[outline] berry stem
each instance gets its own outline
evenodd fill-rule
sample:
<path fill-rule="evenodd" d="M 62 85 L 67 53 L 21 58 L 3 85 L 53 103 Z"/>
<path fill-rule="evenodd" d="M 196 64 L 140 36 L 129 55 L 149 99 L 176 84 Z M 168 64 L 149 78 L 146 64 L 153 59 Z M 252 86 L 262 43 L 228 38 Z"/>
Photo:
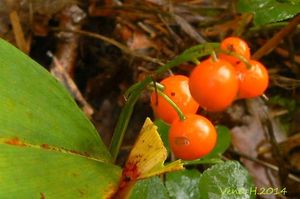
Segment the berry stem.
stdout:
<path fill-rule="evenodd" d="M 196 65 L 200 64 L 200 61 L 199 60 L 195 58 L 195 59 L 192 60 L 192 62 Z"/>
<path fill-rule="evenodd" d="M 218 51 L 231 56 L 235 57 L 244 63 L 247 67 L 247 69 L 250 69 L 252 67 L 248 60 L 243 56 L 238 54 L 237 53 L 226 50 L 218 49 Z"/>
<path fill-rule="evenodd" d="M 218 58 L 215 52 L 216 51 L 212 51 L 211 56 L 212 56 L 212 60 L 215 62 L 218 61 Z"/>
<path fill-rule="evenodd" d="M 163 84 L 156 82 L 155 83 L 154 81 L 150 83 L 149 86 L 154 88 L 156 90 L 164 91 L 165 87 Z"/>
<path fill-rule="evenodd" d="M 160 89 L 156 89 L 156 91 L 153 85 L 148 87 L 149 90 L 154 91 L 165 99 L 174 109 L 177 113 L 181 121 L 185 120 L 186 118 L 184 114 L 181 110 L 171 98 L 160 90 Z M 157 88 L 159 87 L 159 83 L 155 83 L 157 87 Z M 160 86 L 164 86 L 162 85 L 160 84 Z"/>
<path fill-rule="evenodd" d="M 217 49 L 218 47 L 219 49 L 219 43 L 206 43 L 204 44 L 198 45 L 193 47 L 186 50 L 180 55 L 171 61 L 164 65 L 158 68 L 155 72 L 155 74 L 160 75 L 164 72 L 171 68 L 180 64 L 188 61 L 192 61 L 196 58 L 202 57 L 210 54 L 211 52 L 212 51 Z"/>

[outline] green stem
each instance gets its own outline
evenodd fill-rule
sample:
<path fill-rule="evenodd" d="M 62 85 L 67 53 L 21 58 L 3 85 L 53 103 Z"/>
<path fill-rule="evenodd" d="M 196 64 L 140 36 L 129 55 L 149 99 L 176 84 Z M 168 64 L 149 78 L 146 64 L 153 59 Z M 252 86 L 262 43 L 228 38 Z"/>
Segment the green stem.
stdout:
<path fill-rule="evenodd" d="M 231 51 L 218 49 L 218 52 L 220 52 L 234 57 L 238 59 L 244 63 L 244 65 L 245 63 L 248 69 L 251 68 L 251 64 L 249 62 L 245 57 L 241 55 Z"/>
<path fill-rule="evenodd" d="M 253 33 L 259 31 L 265 31 L 267 29 L 277 29 L 282 28 L 288 25 L 288 22 L 278 22 L 274 23 L 258 26 L 251 27 L 248 32 L 249 33 Z M 300 29 L 300 25 L 297 25 L 297 29 Z"/>
<path fill-rule="evenodd" d="M 180 119 L 181 121 L 182 119 L 182 121 L 186 119 L 185 115 L 184 114 L 174 101 L 167 95 L 160 90 L 158 89 L 156 90 L 158 94 L 164 98 L 174 109 L 177 113 Z M 155 90 L 153 86 L 149 87 L 148 88 L 148 89 L 155 92 Z"/>
<path fill-rule="evenodd" d="M 158 68 L 155 72 L 158 75 L 160 75 L 171 68 L 178 65 L 188 61 L 192 61 L 196 58 L 202 57 L 203 56 L 210 55 L 212 51 L 218 48 L 219 48 L 219 43 L 205 43 L 207 44 L 198 45 L 188 49 L 185 51 L 180 55 L 173 60 L 162 66 Z"/>
<path fill-rule="evenodd" d="M 124 98 L 127 100 L 132 92 L 139 88 L 140 86 L 140 82 L 138 82 L 134 84 L 128 88 L 124 94 Z"/>
<path fill-rule="evenodd" d="M 147 85 L 151 82 L 151 79 L 152 78 L 148 77 L 141 82 L 135 87 L 135 89 L 128 98 L 126 103 L 121 112 L 115 129 L 113 134 L 112 141 L 110 147 L 110 151 L 112 156 L 112 160 L 115 162 L 116 159 L 122 143 L 124 136 L 130 120 L 134 107 L 134 106 L 138 99 L 141 93 Z"/>
<path fill-rule="evenodd" d="M 189 165 L 189 166 L 193 165 L 206 164 L 215 164 L 224 162 L 222 161 L 223 160 L 218 157 L 215 157 L 213 158 L 208 158 L 210 159 L 203 158 L 195 160 L 187 161 L 183 161 L 183 163 L 185 166 Z"/>
<path fill-rule="evenodd" d="M 157 82 L 153 82 L 153 80 L 149 85 L 149 87 L 153 87 L 153 89 L 157 88 L 157 90 L 164 91 L 165 87 L 164 85 Z"/>
<path fill-rule="evenodd" d="M 193 59 L 192 62 L 196 65 L 200 64 L 200 61 L 197 59 Z"/>
<path fill-rule="evenodd" d="M 212 51 L 211 55 L 212 59 L 214 62 L 218 61 L 218 58 L 215 52 L 216 51 Z"/>

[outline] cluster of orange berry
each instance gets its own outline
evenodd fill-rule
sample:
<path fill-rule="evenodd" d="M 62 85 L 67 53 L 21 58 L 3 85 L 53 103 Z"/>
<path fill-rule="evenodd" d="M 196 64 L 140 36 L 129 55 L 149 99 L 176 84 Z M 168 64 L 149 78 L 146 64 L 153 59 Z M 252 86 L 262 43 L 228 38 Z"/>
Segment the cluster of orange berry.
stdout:
<path fill-rule="evenodd" d="M 237 37 L 228 37 L 222 41 L 220 47 L 221 51 L 215 56 L 209 58 L 196 65 L 189 77 L 182 75 L 175 75 L 167 77 L 160 82 L 164 87 L 163 93 L 169 97 L 185 115 L 184 119 L 180 119 L 177 112 L 165 98 L 155 92 L 151 93 L 151 105 L 155 115 L 171 125 L 169 132 L 169 142 L 172 150 L 176 157 L 186 160 L 192 160 L 202 157 L 212 151 L 216 143 L 217 135 L 215 127 L 209 120 L 202 116 L 196 114 L 199 106 L 207 111 L 214 112 L 222 111 L 229 107 L 235 99 L 252 98 L 262 95 L 267 88 L 269 79 L 267 69 L 259 62 L 250 59 L 250 50 L 246 42 Z"/>

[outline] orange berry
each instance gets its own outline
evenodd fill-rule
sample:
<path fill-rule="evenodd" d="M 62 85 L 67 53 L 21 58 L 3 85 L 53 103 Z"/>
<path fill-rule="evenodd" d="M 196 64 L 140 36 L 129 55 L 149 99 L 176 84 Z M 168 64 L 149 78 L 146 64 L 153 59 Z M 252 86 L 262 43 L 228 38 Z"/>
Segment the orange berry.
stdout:
<path fill-rule="evenodd" d="M 244 58 L 249 59 L 250 59 L 250 51 L 249 47 L 245 41 L 240 38 L 236 37 L 227 37 L 229 38 L 225 38 L 221 43 L 221 49 L 224 50 L 232 52 L 243 56 Z M 228 55 L 223 53 L 220 53 L 219 56 L 220 59 L 223 59 L 229 62 L 234 65 L 240 63 L 240 60 L 237 58 L 233 56 Z"/>
<path fill-rule="evenodd" d="M 259 62 L 254 60 L 250 60 L 249 62 L 251 66 L 249 69 L 246 64 L 242 63 L 238 64 L 236 67 L 239 83 L 239 88 L 238 97 L 241 98 L 252 98 L 257 97 L 263 94 L 267 88 L 268 86 L 269 81 L 269 77 L 268 72 L 264 65 Z"/>
<path fill-rule="evenodd" d="M 176 157 L 186 160 L 192 160 L 200 158 L 210 153 L 216 144 L 217 136 L 216 130 L 212 123 L 209 120 L 202 116 L 194 114 L 187 114 L 185 120 L 181 121 L 180 119 L 176 119 L 171 125 L 169 132 L 169 142 L 172 150 Z"/>
<path fill-rule="evenodd" d="M 225 110 L 235 99 L 237 95 L 238 89 L 238 82 L 236 73 L 234 67 L 228 62 L 224 60 L 219 59 L 215 61 L 211 59 L 209 59 L 202 62 L 195 67 L 190 76 L 189 87 L 192 95 L 194 99 L 198 102 L 200 106 L 206 109 L 207 111 L 216 112 Z"/>

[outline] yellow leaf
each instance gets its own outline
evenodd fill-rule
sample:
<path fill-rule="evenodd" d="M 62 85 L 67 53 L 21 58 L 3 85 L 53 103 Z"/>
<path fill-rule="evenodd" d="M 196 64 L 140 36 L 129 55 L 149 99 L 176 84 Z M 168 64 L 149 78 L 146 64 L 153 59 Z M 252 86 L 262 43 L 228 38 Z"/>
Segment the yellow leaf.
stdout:
<path fill-rule="evenodd" d="M 157 131 L 157 128 L 149 118 L 147 118 L 137 139 L 132 150 L 131 151 L 127 161 L 123 170 L 123 174 L 120 186 L 120 188 L 125 187 L 135 181 L 141 179 L 161 174 L 172 171 L 184 169 L 182 162 L 178 160 L 167 165 L 164 165 L 164 161 L 166 160 L 167 156 L 167 151 Z"/>

